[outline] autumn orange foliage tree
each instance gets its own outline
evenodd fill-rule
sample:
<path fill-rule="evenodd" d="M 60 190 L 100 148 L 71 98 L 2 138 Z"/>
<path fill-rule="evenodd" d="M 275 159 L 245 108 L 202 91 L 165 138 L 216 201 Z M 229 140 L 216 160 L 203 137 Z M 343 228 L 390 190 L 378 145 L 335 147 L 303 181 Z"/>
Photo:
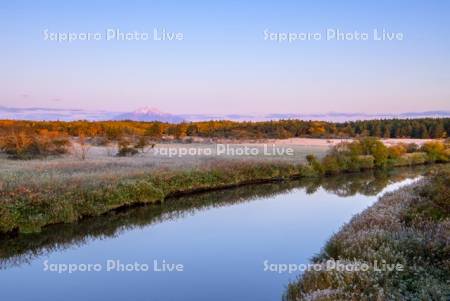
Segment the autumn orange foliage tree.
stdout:
<path fill-rule="evenodd" d="M 51 155 L 59 155 L 67 152 L 70 143 L 66 134 L 63 134 L 57 131 L 50 131 L 46 129 L 42 129 L 36 132 L 19 128 L 18 130 L 13 130 L 9 133 L 0 135 L 0 149 L 12 158 L 21 159 L 28 159 L 38 157 L 43 157 Z"/>
<path fill-rule="evenodd" d="M 148 136 L 154 139 L 163 139 L 168 137 L 181 138 L 188 136 L 194 136 L 212 138 L 245 139 L 282 138 L 300 137 L 333 138 L 364 137 L 369 136 L 383 138 L 446 138 L 450 132 L 450 118 L 424 118 L 420 119 L 391 119 L 356 121 L 336 123 L 321 121 L 287 120 L 252 122 L 238 122 L 226 120 L 193 122 L 186 122 L 175 124 L 160 122 L 114 121 L 74 121 L 70 122 L 54 121 L 43 121 L 39 122 L 31 121 L 0 120 L 0 136 L 9 133 L 13 130 L 17 132 L 21 130 L 31 131 L 36 133 L 44 129 L 50 132 L 58 132 L 73 137 L 81 135 L 88 137 L 102 137 L 104 141 L 117 141 L 126 136 Z"/>

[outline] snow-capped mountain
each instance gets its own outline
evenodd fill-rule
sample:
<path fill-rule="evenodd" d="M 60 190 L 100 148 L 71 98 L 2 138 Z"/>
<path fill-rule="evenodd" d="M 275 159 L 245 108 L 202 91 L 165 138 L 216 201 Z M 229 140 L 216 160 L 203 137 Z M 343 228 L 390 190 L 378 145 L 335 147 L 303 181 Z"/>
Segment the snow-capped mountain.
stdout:
<path fill-rule="evenodd" d="M 183 118 L 176 115 L 168 114 L 170 113 L 165 113 L 156 108 L 147 106 L 138 109 L 132 112 L 128 113 L 121 114 L 114 117 L 115 120 L 122 120 L 145 121 L 156 121 L 174 123 L 178 123 L 183 121 Z"/>
<path fill-rule="evenodd" d="M 132 113 L 137 114 L 152 114 L 163 115 L 164 113 L 162 111 L 157 108 L 149 106 L 146 106 L 139 108 Z"/>

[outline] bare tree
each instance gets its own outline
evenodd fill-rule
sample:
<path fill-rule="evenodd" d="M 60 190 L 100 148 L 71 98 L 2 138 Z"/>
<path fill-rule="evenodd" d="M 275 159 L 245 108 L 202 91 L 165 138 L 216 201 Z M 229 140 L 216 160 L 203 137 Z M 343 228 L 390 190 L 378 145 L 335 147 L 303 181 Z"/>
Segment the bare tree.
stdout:
<path fill-rule="evenodd" d="M 88 153 L 91 147 L 91 146 L 87 141 L 86 137 L 84 133 L 79 134 L 79 137 L 77 146 L 75 150 L 76 155 L 82 160 L 86 160 Z"/>

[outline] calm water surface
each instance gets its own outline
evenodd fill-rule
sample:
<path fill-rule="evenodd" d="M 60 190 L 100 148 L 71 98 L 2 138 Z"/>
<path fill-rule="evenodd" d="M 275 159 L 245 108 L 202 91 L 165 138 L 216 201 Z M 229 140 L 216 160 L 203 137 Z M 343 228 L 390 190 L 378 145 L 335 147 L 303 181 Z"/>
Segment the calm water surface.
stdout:
<path fill-rule="evenodd" d="M 422 173 L 424 169 L 408 169 L 392 174 L 367 174 L 319 180 L 305 180 L 297 182 L 257 185 L 207 193 L 167 201 L 164 205 L 157 205 L 133 208 L 86 220 L 74 225 L 59 225 L 48 227 L 40 234 L 0 238 L 0 300 L 276 300 L 280 300 L 286 285 L 297 277 L 297 273 L 289 274 L 264 271 L 264 262 L 306 264 L 314 254 L 318 253 L 332 234 L 353 216 L 375 202 L 380 195 L 411 182 Z M 49 264 L 96 264 L 102 266 L 102 271 L 63 273 L 44 271 L 45 261 Z M 124 264 L 140 263 L 151 267 L 149 272 L 130 272 L 106 271 L 107 260 L 117 260 Z M 153 272 L 155 259 L 160 265 L 163 261 L 183 265 L 183 272 Z"/>

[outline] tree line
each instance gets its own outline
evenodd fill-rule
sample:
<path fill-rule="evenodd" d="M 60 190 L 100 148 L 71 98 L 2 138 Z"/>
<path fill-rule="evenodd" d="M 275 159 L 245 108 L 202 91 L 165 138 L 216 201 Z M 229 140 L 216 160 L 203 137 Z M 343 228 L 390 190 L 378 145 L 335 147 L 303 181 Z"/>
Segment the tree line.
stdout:
<path fill-rule="evenodd" d="M 157 139 L 170 136 L 175 138 L 194 137 L 238 139 L 281 139 L 299 137 L 322 138 L 343 138 L 364 137 L 393 138 L 446 138 L 450 132 L 450 118 L 423 118 L 419 119 L 391 119 L 338 122 L 287 120 L 252 122 L 218 121 L 186 122 L 175 124 L 160 122 L 114 121 L 74 121 L 70 122 L 54 121 L 30 121 L 0 120 L 0 135 L 5 135 L 15 132 L 32 132 L 37 133 L 43 130 L 69 136 L 81 136 L 102 138 L 108 140 L 117 140 L 125 136 L 145 136 Z"/>

